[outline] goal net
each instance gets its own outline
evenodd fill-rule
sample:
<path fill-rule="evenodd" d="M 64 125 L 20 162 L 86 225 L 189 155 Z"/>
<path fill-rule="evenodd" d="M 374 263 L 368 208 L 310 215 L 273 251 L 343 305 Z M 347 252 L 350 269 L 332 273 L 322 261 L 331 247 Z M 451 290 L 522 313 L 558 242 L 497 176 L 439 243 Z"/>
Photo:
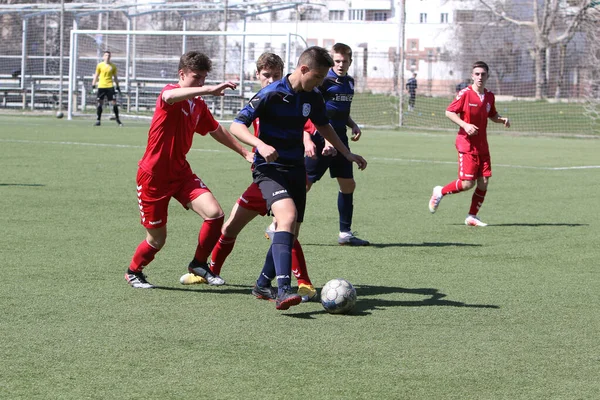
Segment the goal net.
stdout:
<path fill-rule="evenodd" d="M 197 50 L 206 54 L 212 60 L 212 69 L 207 80 L 207 84 L 231 80 L 239 84 L 235 91 L 227 91 L 224 97 L 207 96 L 205 100 L 215 116 L 225 121 L 231 120 L 251 96 L 260 88 L 255 78 L 255 63 L 260 54 L 267 51 L 275 52 L 284 60 L 286 72 L 295 66 L 299 55 L 306 47 L 304 40 L 296 34 L 248 33 L 238 33 L 203 31 L 127 31 L 105 30 L 71 30 L 68 95 L 68 118 L 95 108 L 95 99 L 89 93 L 96 66 L 102 59 L 103 51 L 111 51 L 111 62 L 117 66 L 117 74 L 122 94 L 118 100 L 123 111 L 138 115 L 150 115 L 154 108 L 157 96 L 165 84 L 177 81 L 178 66 L 181 55 L 188 51 Z"/>

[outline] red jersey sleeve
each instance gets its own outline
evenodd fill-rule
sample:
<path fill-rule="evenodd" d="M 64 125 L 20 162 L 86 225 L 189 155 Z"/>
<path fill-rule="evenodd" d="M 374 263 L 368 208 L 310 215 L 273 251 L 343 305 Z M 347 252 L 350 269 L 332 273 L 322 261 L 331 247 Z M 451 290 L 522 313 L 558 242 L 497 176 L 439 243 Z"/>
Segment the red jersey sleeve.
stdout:
<path fill-rule="evenodd" d="M 455 98 L 452 102 L 447 108 L 446 110 L 452 112 L 459 114 L 463 113 L 464 107 L 464 103 L 467 96 L 466 97 L 466 92 L 468 88 L 465 88 L 458 93 Z"/>
<path fill-rule="evenodd" d="M 304 131 L 308 132 L 309 134 L 313 135 L 315 134 L 317 130 L 315 126 L 310 119 L 308 119 L 305 124 L 304 129 Z"/>
<path fill-rule="evenodd" d="M 194 99 L 195 107 L 200 107 L 200 111 L 198 121 L 196 124 L 195 132 L 203 136 L 210 132 L 214 131 L 218 128 L 219 124 L 214 118 L 203 99 L 199 98 Z"/>
<path fill-rule="evenodd" d="M 488 91 L 489 98 L 490 96 L 489 104 L 491 105 L 490 109 L 488 113 L 488 118 L 492 118 L 498 114 L 498 113 L 495 107 L 495 96 L 493 93 L 489 92 Z"/>

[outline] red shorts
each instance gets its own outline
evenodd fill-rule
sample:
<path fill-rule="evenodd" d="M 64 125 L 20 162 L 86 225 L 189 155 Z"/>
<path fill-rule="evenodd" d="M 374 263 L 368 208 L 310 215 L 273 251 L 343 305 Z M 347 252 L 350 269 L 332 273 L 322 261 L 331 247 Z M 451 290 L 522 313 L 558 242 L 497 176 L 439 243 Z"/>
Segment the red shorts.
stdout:
<path fill-rule="evenodd" d="M 253 182 L 240 197 L 237 201 L 237 204 L 241 207 L 258 213 L 262 216 L 266 215 L 268 211 L 266 202 L 258 185 Z"/>
<path fill-rule="evenodd" d="M 187 204 L 191 202 L 203 194 L 211 190 L 193 173 L 188 174 L 181 180 L 164 182 L 166 181 L 157 179 L 140 168 L 137 174 L 137 193 L 141 219 L 141 223 L 144 227 L 149 229 L 162 227 L 166 225 L 168 213 L 168 206 L 169 202 L 172 197 L 178 201 L 187 209 Z"/>
<path fill-rule="evenodd" d="M 460 180 L 475 180 L 479 177 L 492 177 L 491 164 L 491 159 L 489 154 L 484 155 L 480 155 L 465 153 L 458 153 L 458 176 Z"/>

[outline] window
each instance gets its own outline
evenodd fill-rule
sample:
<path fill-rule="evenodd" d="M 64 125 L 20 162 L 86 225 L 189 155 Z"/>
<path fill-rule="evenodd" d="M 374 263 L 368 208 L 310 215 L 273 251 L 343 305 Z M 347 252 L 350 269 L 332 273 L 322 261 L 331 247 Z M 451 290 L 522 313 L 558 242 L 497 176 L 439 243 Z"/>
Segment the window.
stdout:
<path fill-rule="evenodd" d="M 448 23 L 448 13 L 441 13 L 440 16 L 440 23 Z"/>
<path fill-rule="evenodd" d="M 377 11 L 373 13 L 373 20 L 376 21 L 387 21 L 388 17 L 388 13 L 384 11 Z"/>
<path fill-rule="evenodd" d="M 331 39 L 323 39 L 323 48 L 328 49 L 332 48 L 335 43 L 335 40 Z"/>
<path fill-rule="evenodd" d="M 330 10 L 329 13 L 329 20 L 343 20 L 344 18 L 344 11 L 342 10 Z"/>
<path fill-rule="evenodd" d="M 309 39 L 306 39 L 307 45 L 308 47 L 317 46 L 318 46 L 318 39 L 311 38 L 307 38 Z"/>
<path fill-rule="evenodd" d="M 420 23 L 427 23 L 427 13 L 420 13 Z"/>
<path fill-rule="evenodd" d="M 409 43 L 409 49 L 412 51 L 417 51 L 419 46 L 418 45 L 418 40 L 410 40 Z"/>
<path fill-rule="evenodd" d="M 363 10 L 351 9 L 349 19 L 352 20 L 364 20 L 365 18 L 365 10 Z"/>

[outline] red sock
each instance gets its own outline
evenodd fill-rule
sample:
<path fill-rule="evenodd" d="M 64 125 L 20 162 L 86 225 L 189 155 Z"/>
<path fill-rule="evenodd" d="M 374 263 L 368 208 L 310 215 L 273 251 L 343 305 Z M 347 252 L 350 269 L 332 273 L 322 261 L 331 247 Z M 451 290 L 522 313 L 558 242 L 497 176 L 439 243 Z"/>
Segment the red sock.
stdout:
<path fill-rule="evenodd" d="M 459 192 L 463 191 L 462 181 L 460 179 L 456 179 L 458 180 L 451 182 L 443 187 L 442 190 L 442 195 L 459 193 Z"/>
<path fill-rule="evenodd" d="M 231 238 L 221 235 L 216 244 L 212 252 L 211 256 L 210 269 L 214 274 L 219 275 L 223 264 L 226 259 L 231 252 L 236 242 L 236 238 Z"/>
<path fill-rule="evenodd" d="M 470 215 L 477 215 L 478 212 L 485 198 L 486 192 L 477 188 L 476 188 L 473 195 L 469 212 Z"/>
<path fill-rule="evenodd" d="M 207 262 L 208 257 L 219 239 L 224 219 L 224 215 L 213 219 L 205 219 L 202 225 L 198 237 L 198 244 L 194 256 L 197 261 L 201 263 Z"/>
<path fill-rule="evenodd" d="M 133 272 L 141 272 L 144 267 L 148 264 L 154 259 L 155 255 L 159 250 L 153 247 L 144 239 L 138 246 L 133 256 L 129 269 Z"/>
<path fill-rule="evenodd" d="M 298 240 L 295 240 L 293 245 L 292 252 L 292 271 L 298 282 L 298 284 L 312 285 L 312 284 L 308 275 L 305 258 L 303 252 L 302 248 Z"/>

